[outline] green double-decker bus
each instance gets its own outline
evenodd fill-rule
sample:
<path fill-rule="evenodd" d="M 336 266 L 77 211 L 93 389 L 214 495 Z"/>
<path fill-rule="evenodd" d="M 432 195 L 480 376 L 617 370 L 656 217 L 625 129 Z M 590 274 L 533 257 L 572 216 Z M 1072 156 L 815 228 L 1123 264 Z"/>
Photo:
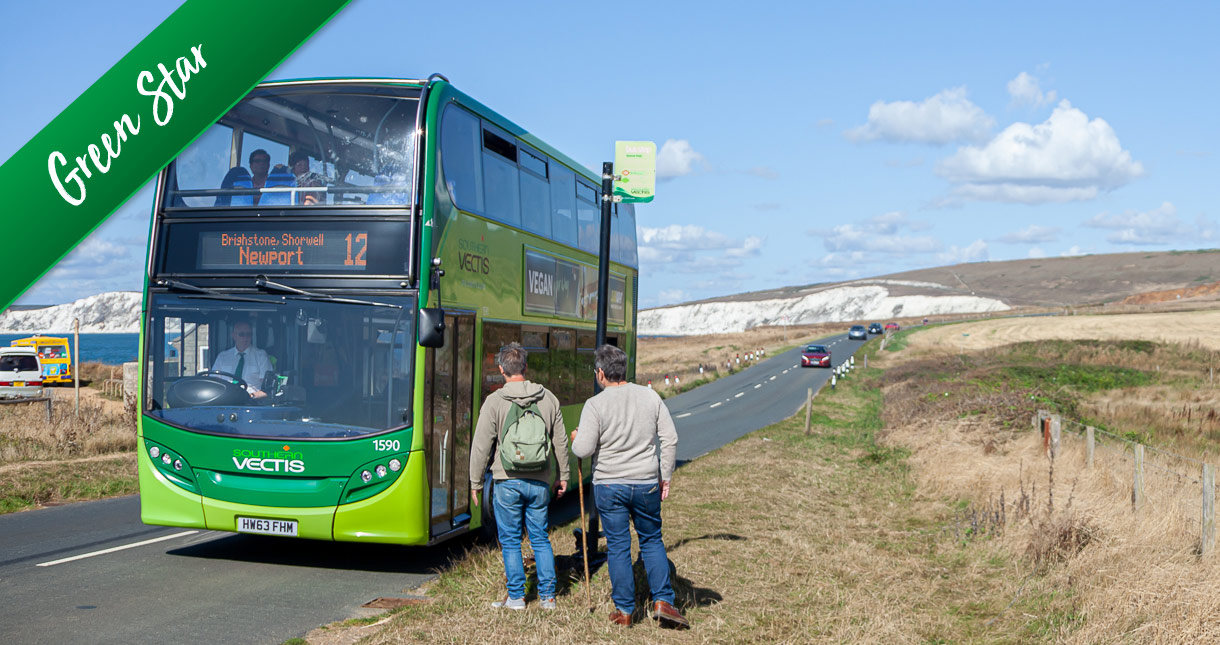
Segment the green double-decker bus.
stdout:
<path fill-rule="evenodd" d="M 323 79 L 262 83 L 166 167 L 158 178 L 142 318 L 139 476 L 142 520 L 149 524 L 346 541 L 428 545 L 478 528 L 491 514 L 470 504 L 468 466 L 470 442 L 481 401 L 504 383 L 493 361 L 501 346 L 516 340 L 529 350 L 529 378 L 556 392 L 570 428 L 575 426 L 582 403 L 592 394 L 600 220 L 600 177 L 435 75 L 427 80 Z M 617 204 L 613 216 L 607 340 L 627 350 L 634 371 L 637 265 L 635 214 L 629 205 Z"/>

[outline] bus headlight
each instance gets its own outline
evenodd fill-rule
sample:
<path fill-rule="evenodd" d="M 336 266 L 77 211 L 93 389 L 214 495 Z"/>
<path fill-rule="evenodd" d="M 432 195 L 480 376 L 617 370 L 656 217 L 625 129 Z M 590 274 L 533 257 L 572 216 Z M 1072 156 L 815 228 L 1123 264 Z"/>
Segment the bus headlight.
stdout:
<path fill-rule="evenodd" d="M 389 463 L 390 470 L 395 472 L 399 471 L 401 467 L 401 463 L 399 459 L 392 459 Z"/>
<path fill-rule="evenodd" d="M 366 483 L 370 482 L 372 479 L 372 474 L 369 470 L 365 470 L 361 472 L 361 480 Z"/>
<path fill-rule="evenodd" d="M 385 465 L 376 465 L 375 472 L 378 478 L 382 478 L 386 476 L 387 470 Z"/>
<path fill-rule="evenodd" d="M 172 464 L 172 457 L 168 454 L 161 454 L 161 460 L 163 464 L 168 465 Z"/>
<path fill-rule="evenodd" d="M 152 446 L 149 451 L 150 457 L 154 459 L 158 458 L 160 454 L 160 448 L 156 446 Z"/>
<path fill-rule="evenodd" d="M 173 465 L 175 469 L 176 470 L 180 471 L 181 470 L 183 465 L 182 461 L 179 459 L 178 460 L 174 460 Z"/>

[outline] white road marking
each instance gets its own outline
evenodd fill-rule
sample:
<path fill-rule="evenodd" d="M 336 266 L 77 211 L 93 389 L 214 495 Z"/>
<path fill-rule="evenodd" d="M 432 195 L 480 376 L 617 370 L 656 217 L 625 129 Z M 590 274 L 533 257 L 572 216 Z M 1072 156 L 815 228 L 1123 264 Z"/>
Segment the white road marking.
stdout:
<path fill-rule="evenodd" d="M 798 365 L 794 365 L 793 364 L 792 369 L 794 369 L 798 368 Z"/>
<path fill-rule="evenodd" d="M 41 567 L 53 566 L 64 563 L 110 553 L 177 538 L 197 533 L 199 532 L 195 530 L 191 530 L 129 544 L 92 552 L 52 561 L 37 564 L 34 566 Z"/>
<path fill-rule="evenodd" d="M 715 408 L 723 404 L 723 402 L 717 402 L 710 405 L 711 408 Z"/>
<path fill-rule="evenodd" d="M 683 418 L 691 416 L 692 413 L 688 412 L 686 413 L 679 414 L 674 417 L 675 418 Z"/>
<path fill-rule="evenodd" d="M 763 384 L 761 383 L 754 385 L 754 389 L 756 389 L 761 388 Z"/>
<path fill-rule="evenodd" d="M 782 373 L 784 374 L 788 373 L 789 369 L 784 369 Z"/>
<path fill-rule="evenodd" d="M 744 392 L 738 392 L 734 397 L 734 398 L 738 398 L 744 395 Z"/>
<path fill-rule="evenodd" d="M 778 377 L 774 375 L 773 375 L 768 379 L 770 380 L 774 380 Z"/>

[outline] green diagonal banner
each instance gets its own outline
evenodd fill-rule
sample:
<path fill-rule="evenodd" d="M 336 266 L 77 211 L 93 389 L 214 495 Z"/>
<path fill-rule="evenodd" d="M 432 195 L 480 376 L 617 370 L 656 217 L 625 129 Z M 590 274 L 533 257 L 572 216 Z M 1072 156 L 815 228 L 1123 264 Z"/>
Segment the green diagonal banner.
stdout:
<path fill-rule="evenodd" d="M 39 240 L 38 244 L 6 244 L 5 273 L 0 279 L 0 301 L 7 307 L 96 228 L 163 167 L 341 9 L 350 0 L 188 0 L 0 167 L 0 186 L 6 187 L 0 220 L 6 240 Z"/>

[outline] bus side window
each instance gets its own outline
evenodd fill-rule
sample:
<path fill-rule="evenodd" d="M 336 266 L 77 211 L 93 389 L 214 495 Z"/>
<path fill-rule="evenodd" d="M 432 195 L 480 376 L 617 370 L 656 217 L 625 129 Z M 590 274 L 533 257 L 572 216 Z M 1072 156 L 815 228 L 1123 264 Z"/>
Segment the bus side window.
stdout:
<path fill-rule="evenodd" d="M 442 168 L 447 186 L 454 202 L 461 209 L 478 213 L 484 212 L 483 195 L 483 175 L 480 155 L 481 145 L 479 139 L 479 119 L 453 104 L 446 107 L 442 123 L 440 140 Z"/>

